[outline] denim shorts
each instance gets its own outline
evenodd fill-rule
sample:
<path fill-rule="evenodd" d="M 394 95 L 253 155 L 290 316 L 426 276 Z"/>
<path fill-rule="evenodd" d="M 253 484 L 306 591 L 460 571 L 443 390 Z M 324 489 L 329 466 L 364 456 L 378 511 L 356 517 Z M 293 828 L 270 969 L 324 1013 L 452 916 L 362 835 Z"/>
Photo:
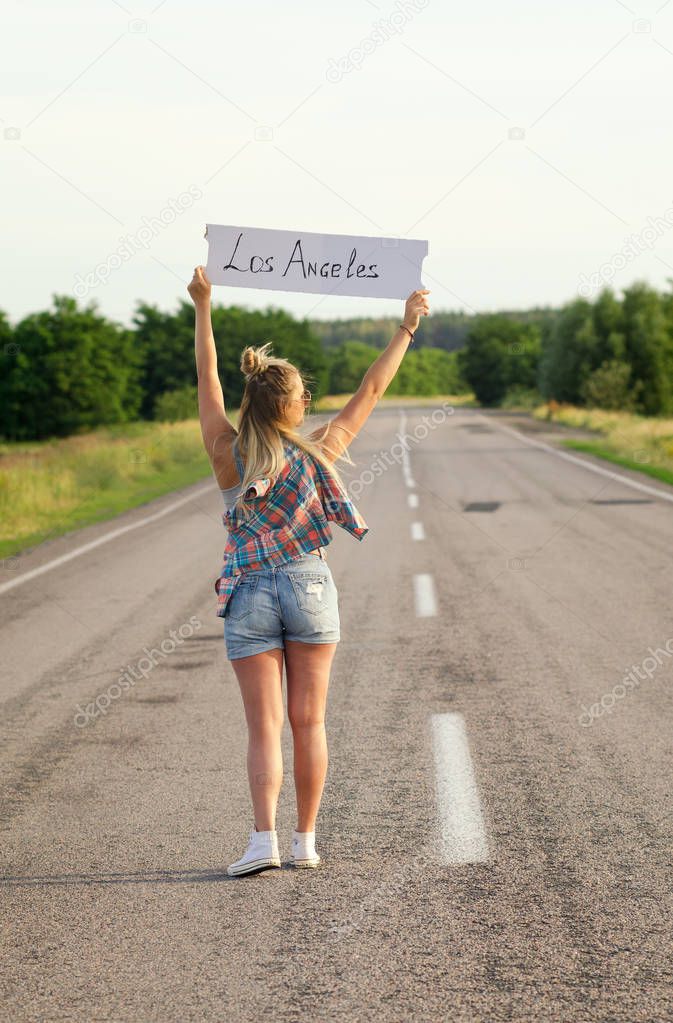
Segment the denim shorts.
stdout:
<path fill-rule="evenodd" d="M 233 660 L 277 648 L 284 648 L 284 639 L 309 643 L 334 643 L 340 641 L 340 625 L 337 589 L 326 561 L 317 555 L 308 553 L 281 565 L 260 571 L 245 571 L 228 602 L 224 619 L 224 636 L 228 660 Z"/>

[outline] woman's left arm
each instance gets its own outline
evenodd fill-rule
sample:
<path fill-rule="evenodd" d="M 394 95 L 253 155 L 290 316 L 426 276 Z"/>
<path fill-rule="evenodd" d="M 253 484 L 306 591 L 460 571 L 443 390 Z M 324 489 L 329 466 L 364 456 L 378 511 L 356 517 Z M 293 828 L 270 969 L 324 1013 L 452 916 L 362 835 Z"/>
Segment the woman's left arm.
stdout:
<path fill-rule="evenodd" d="M 236 434 L 235 428 L 226 415 L 223 394 L 217 368 L 217 354 L 212 330 L 211 315 L 211 284 L 207 277 L 203 266 L 196 266 L 192 280 L 188 286 L 188 291 L 195 305 L 195 355 L 198 383 L 198 395 L 199 415 L 203 440 L 209 457 L 213 462 L 215 441 L 224 434 Z"/>

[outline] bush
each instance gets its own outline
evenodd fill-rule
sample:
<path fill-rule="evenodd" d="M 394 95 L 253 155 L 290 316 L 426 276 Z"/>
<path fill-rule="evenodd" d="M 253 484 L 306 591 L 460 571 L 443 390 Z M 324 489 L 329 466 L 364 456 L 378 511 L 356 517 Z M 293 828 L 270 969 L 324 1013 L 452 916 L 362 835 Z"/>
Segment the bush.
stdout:
<path fill-rule="evenodd" d="M 543 404 L 543 399 L 539 392 L 534 389 L 517 386 L 509 388 L 500 406 L 505 409 L 517 409 L 531 410 L 536 408 Z"/>
<path fill-rule="evenodd" d="M 618 360 L 604 361 L 587 379 L 581 389 L 581 396 L 587 407 L 611 410 L 633 411 L 636 407 L 639 395 L 642 389 L 642 382 L 638 382 L 635 386 L 630 386 L 631 368 L 629 364 Z"/>
<path fill-rule="evenodd" d="M 189 385 L 180 388 L 164 392 L 156 400 L 154 408 L 154 420 L 172 422 L 192 419 L 198 417 L 198 390 L 196 386 Z"/>

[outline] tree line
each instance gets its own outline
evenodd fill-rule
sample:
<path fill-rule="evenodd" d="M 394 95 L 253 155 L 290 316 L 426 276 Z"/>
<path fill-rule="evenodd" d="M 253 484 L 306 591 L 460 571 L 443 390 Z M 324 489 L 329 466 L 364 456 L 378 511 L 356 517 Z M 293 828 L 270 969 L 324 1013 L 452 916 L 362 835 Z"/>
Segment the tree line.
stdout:
<path fill-rule="evenodd" d="M 414 345 L 410 346 L 386 395 L 420 395 L 473 393 L 481 404 L 493 406 L 549 400 L 660 415 L 673 414 L 673 296 L 636 281 L 619 296 L 607 288 L 593 301 L 578 298 L 557 309 L 547 308 L 486 314 L 436 313 L 421 323 Z M 100 426 L 143 419 L 176 419 L 197 416 L 193 304 L 182 299 L 173 313 L 139 302 L 129 328 L 104 317 L 94 302 L 82 307 L 71 296 L 54 296 L 51 309 L 28 315 L 14 325 L 0 310 L 0 435 L 7 440 L 31 440 L 70 435 Z M 314 395 L 351 393 L 397 328 L 398 318 L 321 321 L 298 320 L 281 309 L 249 310 L 243 307 L 213 305 L 212 317 L 220 377 L 227 406 L 238 407 L 245 385 L 238 365 L 243 347 L 272 341 L 274 354 L 287 358 L 309 377 Z"/>
<path fill-rule="evenodd" d="M 129 328 L 102 316 L 95 301 L 81 307 L 72 296 L 53 296 L 51 309 L 28 315 L 13 326 L 0 310 L 0 435 L 7 441 L 37 440 L 83 432 L 100 426 L 146 419 L 180 419 L 198 416 L 194 351 L 194 311 L 192 303 L 180 299 L 177 310 L 169 313 L 147 303 L 138 303 Z M 212 319 L 219 373 L 227 407 L 234 408 L 240 404 L 245 382 L 239 366 L 242 348 L 272 340 L 274 355 L 286 357 L 306 375 L 316 396 L 353 391 L 380 350 L 355 339 L 331 348 L 324 345 L 308 320 L 297 320 L 282 309 L 249 310 L 238 306 L 212 306 Z M 450 393 L 457 384 L 456 360 L 448 352 L 426 347 L 409 353 L 389 393 L 422 394 Z"/>
<path fill-rule="evenodd" d="M 520 401 L 529 395 L 533 400 L 550 400 L 584 406 L 631 411 L 646 415 L 673 415 L 673 292 L 660 292 L 643 282 L 635 282 L 618 296 L 609 288 L 604 289 L 593 302 L 583 298 L 571 301 L 540 323 L 515 321 L 496 314 L 477 318 L 468 332 L 465 345 L 458 354 L 458 369 L 481 404 L 494 406 Z"/>

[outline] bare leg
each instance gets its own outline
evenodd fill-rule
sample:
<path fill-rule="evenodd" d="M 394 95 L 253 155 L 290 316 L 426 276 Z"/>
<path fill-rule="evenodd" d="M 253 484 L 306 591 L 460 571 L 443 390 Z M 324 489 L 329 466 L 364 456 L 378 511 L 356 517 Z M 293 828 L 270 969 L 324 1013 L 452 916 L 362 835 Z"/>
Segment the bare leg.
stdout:
<path fill-rule="evenodd" d="M 243 700 L 248 729 L 247 769 L 256 825 L 258 831 L 275 830 L 275 813 L 283 777 L 283 768 L 281 748 L 281 734 L 284 717 L 282 695 L 283 649 L 274 649 L 262 653 L 236 659 L 231 662 L 239 683 Z"/>
<path fill-rule="evenodd" d="M 307 832 L 314 830 L 328 767 L 328 755 L 325 728 L 325 713 L 330 671 L 337 643 L 311 644 L 286 640 L 285 649 L 288 713 L 294 740 L 294 776 L 296 792 L 298 821 L 296 831 Z"/>

